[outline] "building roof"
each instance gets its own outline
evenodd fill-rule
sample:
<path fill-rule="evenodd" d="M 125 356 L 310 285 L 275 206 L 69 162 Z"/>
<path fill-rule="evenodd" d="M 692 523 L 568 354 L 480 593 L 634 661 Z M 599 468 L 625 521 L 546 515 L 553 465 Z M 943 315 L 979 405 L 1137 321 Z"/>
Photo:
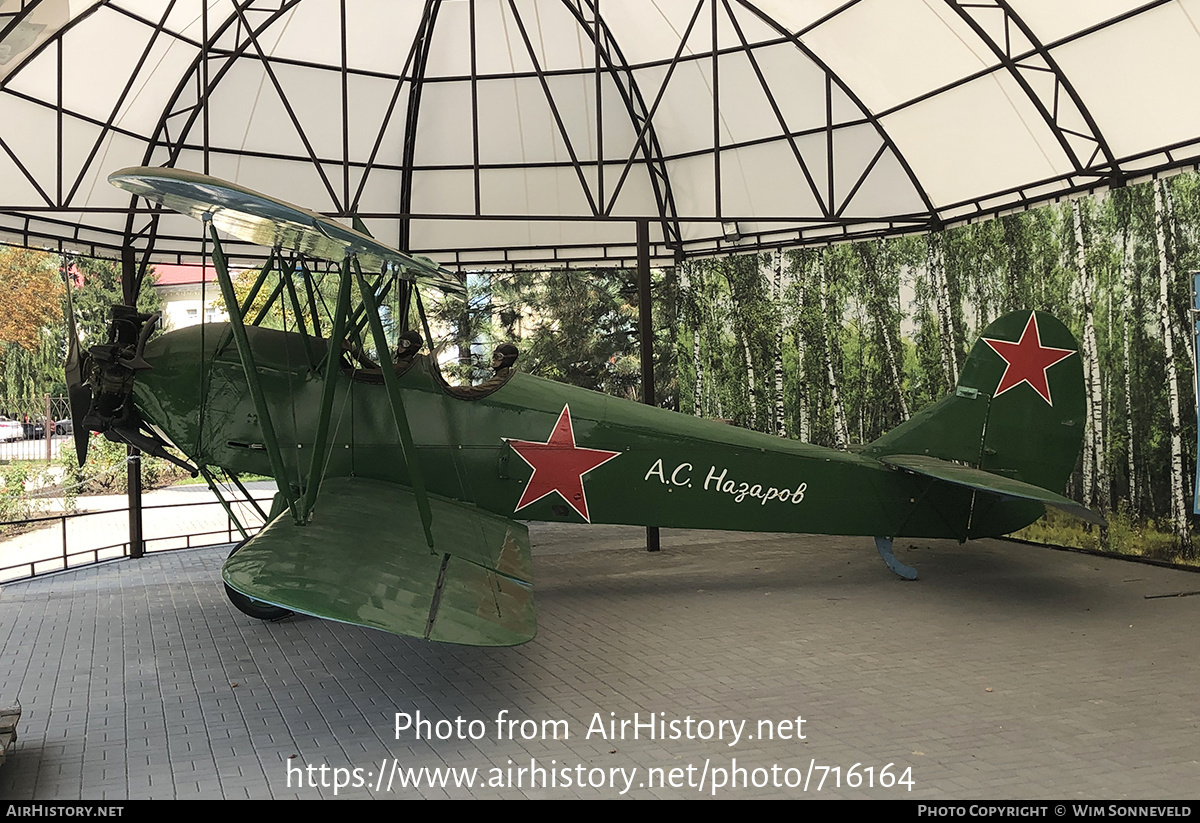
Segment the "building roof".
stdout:
<path fill-rule="evenodd" d="M 203 266 L 196 264 L 169 264 L 159 263 L 154 266 L 154 272 L 157 278 L 157 286 L 165 286 L 198 284 L 202 282 L 215 282 L 216 276 L 215 269 L 211 266 Z"/>

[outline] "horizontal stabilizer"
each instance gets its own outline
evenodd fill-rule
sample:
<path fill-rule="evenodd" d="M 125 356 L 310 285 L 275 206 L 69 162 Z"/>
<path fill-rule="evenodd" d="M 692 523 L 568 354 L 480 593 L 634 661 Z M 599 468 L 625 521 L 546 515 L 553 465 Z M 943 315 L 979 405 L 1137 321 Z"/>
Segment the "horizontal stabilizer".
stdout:
<path fill-rule="evenodd" d="M 536 633 L 530 546 L 526 527 L 512 520 L 484 512 L 474 507 L 431 496 L 434 551 L 427 546 L 413 491 L 389 482 L 344 477 L 325 479 L 310 523 L 298 527 L 286 510 L 226 561 L 222 575 L 230 587 L 253 599 L 309 615 L 435 641 L 484 646 L 508 646 L 528 642 Z"/>
<path fill-rule="evenodd" d="M 1051 505 L 1096 525 L 1107 526 L 1106 520 L 1095 512 L 1070 499 L 1040 487 L 987 471 L 925 455 L 884 455 L 876 458 L 882 463 L 914 473 L 969 488 L 1002 496 L 1032 500 Z"/>

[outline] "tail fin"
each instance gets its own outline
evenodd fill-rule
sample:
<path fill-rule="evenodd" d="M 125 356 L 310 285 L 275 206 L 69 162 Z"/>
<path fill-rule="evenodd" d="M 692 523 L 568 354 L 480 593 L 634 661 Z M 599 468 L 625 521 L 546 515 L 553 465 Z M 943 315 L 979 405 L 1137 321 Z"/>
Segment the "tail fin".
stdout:
<path fill-rule="evenodd" d="M 1049 314 L 1027 310 L 1009 313 L 990 324 L 976 343 L 964 365 L 954 392 L 867 446 L 863 453 L 896 465 L 907 462 L 909 470 L 1004 495 L 1035 499 L 1068 508 L 1069 501 L 1058 496 L 1073 471 L 1083 438 L 1085 407 L 1082 361 L 1071 331 Z M 993 486 L 979 484 L 980 472 L 973 472 L 971 483 L 950 479 L 953 469 L 920 471 L 920 461 L 895 461 L 886 458 L 899 455 L 931 458 L 1001 476 Z M 1023 484 L 1053 492 L 1049 495 L 1013 494 Z M 1017 481 L 1017 487 L 999 481 Z"/>

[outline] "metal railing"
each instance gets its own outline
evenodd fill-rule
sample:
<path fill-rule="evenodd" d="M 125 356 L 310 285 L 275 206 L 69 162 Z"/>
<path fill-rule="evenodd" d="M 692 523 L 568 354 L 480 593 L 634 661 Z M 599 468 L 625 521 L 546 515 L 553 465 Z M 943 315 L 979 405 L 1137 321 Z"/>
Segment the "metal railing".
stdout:
<path fill-rule="evenodd" d="M 108 525 L 110 531 L 127 531 L 129 508 L 121 508 L 58 514 L 13 521 L 0 521 L 0 565 L 0 584 L 131 556 L 129 540 L 104 544 L 104 527 L 89 529 L 82 525 L 86 518 L 107 518 L 118 523 Z M 241 534 L 232 519 L 216 500 L 142 506 L 143 516 L 149 518 L 152 511 L 216 507 L 225 526 L 180 534 L 167 534 L 143 538 L 144 552 L 151 553 L 228 544 L 241 540 Z M 247 512 L 242 523 L 248 534 L 255 534 L 263 525 L 253 512 Z M 9 562 L 14 554 L 29 555 L 17 562 Z M 269 505 L 271 496 L 254 498 Z M 98 542 L 102 545 L 79 546 L 80 542 Z M 249 506 L 246 500 L 236 500 L 233 505 Z M 16 527 L 20 530 L 11 534 L 9 527 Z M 45 554 L 37 554 L 44 547 Z"/>
<path fill-rule="evenodd" d="M 51 462 L 57 458 L 63 443 L 71 440 L 69 403 L 67 398 L 45 395 L 35 398 L 0 398 L 0 418 L 18 425 L 0 423 L 0 462 L 17 460 Z"/>

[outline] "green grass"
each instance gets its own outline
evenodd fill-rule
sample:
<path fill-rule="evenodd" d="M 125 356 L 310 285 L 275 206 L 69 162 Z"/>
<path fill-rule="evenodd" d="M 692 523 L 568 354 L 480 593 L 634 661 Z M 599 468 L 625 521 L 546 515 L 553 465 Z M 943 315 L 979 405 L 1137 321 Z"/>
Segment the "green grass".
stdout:
<path fill-rule="evenodd" d="M 187 476 L 180 480 L 172 484 L 173 486 L 202 485 L 208 483 L 201 474 L 194 478 Z M 244 484 L 252 482 L 263 481 L 273 481 L 272 477 L 253 474 L 240 475 L 238 479 Z M 220 479 L 219 473 L 217 478 Z"/>
<path fill-rule="evenodd" d="M 1194 533 L 1192 538 L 1190 557 L 1185 557 L 1174 535 L 1161 529 L 1155 522 L 1141 523 L 1133 519 L 1123 508 L 1107 514 L 1109 525 L 1107 530 L 1085 523 L 1057 509 L 1048 508 L 1046 514 L 1035 523 L 1009 536 L 1031 542 L 1101 551 L 1130 556 L 1136 556 L 1174 563 L 1200 566 L 1200 553 Z"/>

